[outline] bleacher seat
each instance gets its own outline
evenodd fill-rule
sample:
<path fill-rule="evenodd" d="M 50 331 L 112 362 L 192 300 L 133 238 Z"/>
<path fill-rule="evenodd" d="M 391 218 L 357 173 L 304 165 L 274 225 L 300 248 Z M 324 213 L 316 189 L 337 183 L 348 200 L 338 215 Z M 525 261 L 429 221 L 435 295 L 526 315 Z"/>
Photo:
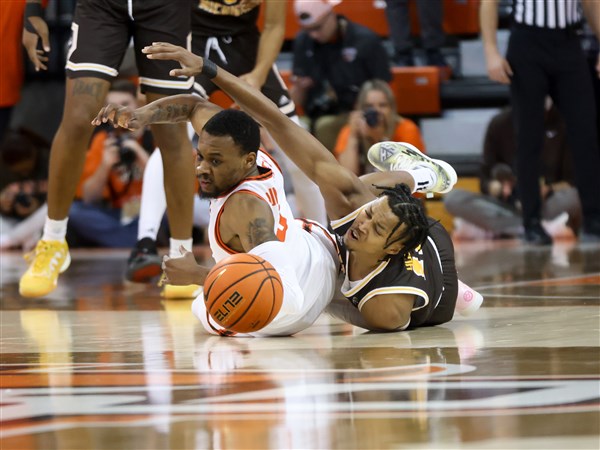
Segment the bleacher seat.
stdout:
<path fill-rule="evenodd" d="M 440 70 L 436 67 L 422 66 L 420 67 L 392 67 L 392 73 L 393 77 L 390 83 L 397 102 L 397 112 L 401 114 L 414 115 L 434 115 L 440 113 Z"/>

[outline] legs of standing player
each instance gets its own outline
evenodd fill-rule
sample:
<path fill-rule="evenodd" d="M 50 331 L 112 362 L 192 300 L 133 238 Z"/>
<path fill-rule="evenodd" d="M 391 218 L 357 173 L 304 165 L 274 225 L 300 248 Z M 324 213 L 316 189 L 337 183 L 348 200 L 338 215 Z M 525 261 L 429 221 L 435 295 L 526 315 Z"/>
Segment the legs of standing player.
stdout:
<path fill-rule="evenodd" d="M 83 167 L 89 142 L 93 129 L 90 125 L 92 119 L 104 102 L 110 83 L 98 78 L 85 77 L 67 79 L 63 118 L 52 144 L 50 156 L 48 193 L 48 216 L 45 223 L 42 239 L 38 242 L 29 268 L 20 280 L 19 288 L 20 294 L 26 297 L 38 297 L 46 295 L 55 289 L 59 273 L 67 269 L 70 262 L 70 258 L 65 238 L 67 226 L 67 217 Z"/>

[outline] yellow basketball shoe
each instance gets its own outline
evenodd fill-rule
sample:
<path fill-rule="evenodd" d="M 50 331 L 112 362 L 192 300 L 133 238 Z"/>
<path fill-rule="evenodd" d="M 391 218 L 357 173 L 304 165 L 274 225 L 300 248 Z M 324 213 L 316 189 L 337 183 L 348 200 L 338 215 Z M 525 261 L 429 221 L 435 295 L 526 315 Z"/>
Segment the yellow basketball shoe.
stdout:
<path fill-rule="evenodd" d="M 40 240 L 33 251 L 27 254 L 25 258 L 30 264 L 29 268 L 21 278 L 19 285 L 19 292 L 21 296 L 32 298 L 45 296 L 54 290 L 57 286 L 58 275 L 63 272 L 69 267 L 71 260 L 68 248 L 66 241 L 45 240 Z"/>
<path fill-rule="evenodd" d="M 430 158 L 410 144 L 403 142 L 396 142 L 386 141 L 372 145 L 368 152 L 368 160 L 375 167 L 381 171 L 409 170 L 423 168 L 430 168 L 436 175 L 436 182 L 430 187 L 423 189 L 417 189 L 417 192 L 424 192 L 429 197 L 436 193 L 444 194 L 450 191 L 457 181 L 457 174 L 453 167 L 445 161 Z"/>
<path fill-rule="evenodd" d="M 162 291 L 161 296 L 166 299 L 193 299 L 197 297 L 200 293 L 202 289 L 202 286 L 194 284 L 188 285 L 178 286 L 180 285 L 165 284 Z"/>

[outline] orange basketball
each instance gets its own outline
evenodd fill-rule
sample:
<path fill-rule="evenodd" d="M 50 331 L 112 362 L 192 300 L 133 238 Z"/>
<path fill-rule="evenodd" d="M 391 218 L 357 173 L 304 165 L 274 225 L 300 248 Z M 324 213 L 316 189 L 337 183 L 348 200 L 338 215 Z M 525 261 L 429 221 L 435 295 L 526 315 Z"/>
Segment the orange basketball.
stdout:
<path fill-rule="evenodd" d="M 239 253 L 227 257 L 214 266 L 209 273 L 204 284 L 204 297 L 206 308 L 212 319 L 225 329 L 240 333 L 247 333 L 257 331 L 269 324 L 280 311 L 283 299 L 283 286 L 279 275 L 270 263 L 258 256 L 245 253 Z"/>

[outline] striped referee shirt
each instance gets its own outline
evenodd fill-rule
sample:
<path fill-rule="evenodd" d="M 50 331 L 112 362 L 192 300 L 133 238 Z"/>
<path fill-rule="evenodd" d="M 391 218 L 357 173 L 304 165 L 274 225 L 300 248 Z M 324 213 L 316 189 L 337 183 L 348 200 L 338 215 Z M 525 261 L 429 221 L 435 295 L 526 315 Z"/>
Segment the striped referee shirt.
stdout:
<path fill-rule="evenodd" d="M 513 0 L 513 20 L 518 24 L 550 29 L 564 29 L 579 24 L 582 18 L 581 4 L 579 0 Z"/>

